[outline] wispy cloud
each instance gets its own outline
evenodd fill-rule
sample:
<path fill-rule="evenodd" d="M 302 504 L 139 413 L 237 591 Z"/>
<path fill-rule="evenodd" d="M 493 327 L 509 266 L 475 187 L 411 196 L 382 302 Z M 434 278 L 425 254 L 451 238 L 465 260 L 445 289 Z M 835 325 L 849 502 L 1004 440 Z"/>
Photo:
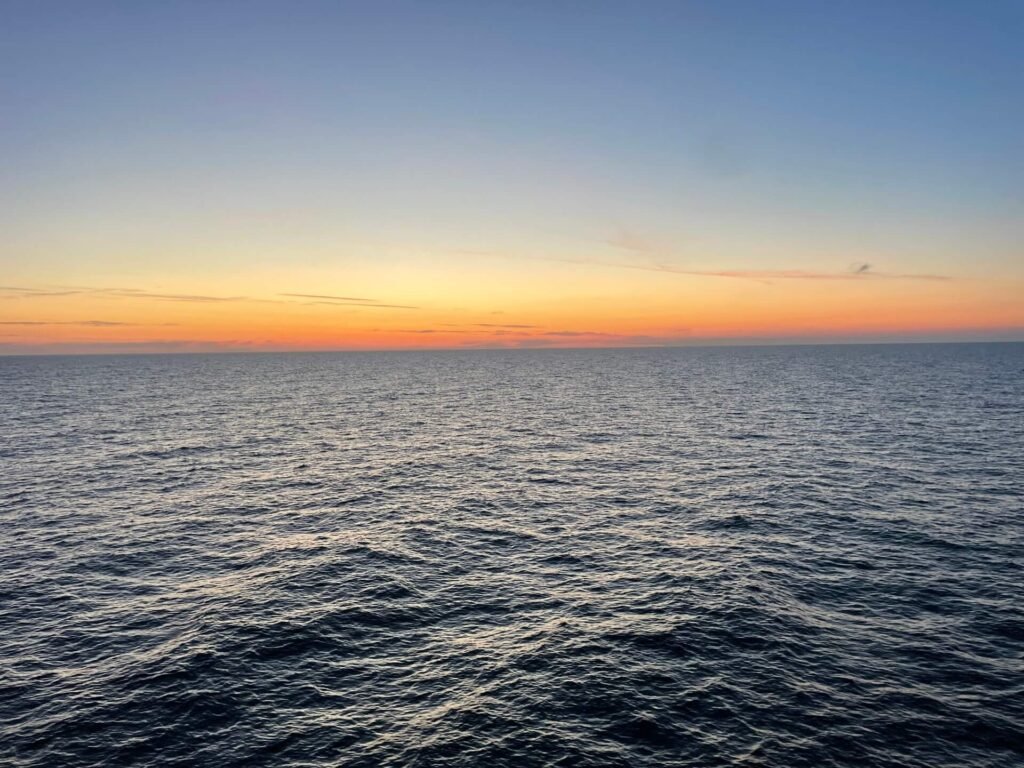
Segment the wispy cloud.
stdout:
<path fill-rule="evenodd" d="M 695 269 L 679 265 L 672 256 L 671 248 L 658 242 L 650 236 L 629 230 L 619 230 L 600 242 L 605 245 L 632 254 L 632 260 L 604 259 L 597 257 L 566 258 L 554 257 L 534 257 L 540 260 L 603 267 L 655 272 L 687 276 L 767 281 L 776 280 L 850 280 L 885 279 L 940 281 L 951 280 L 951 276 L 928 273 L 907 273 L 876 271 L 873 265 L 865 261 L 851 264 L 847 270 L 757 269 Z"/>
<path fill-rule="evenodd" d="M 399 329 L 398 332 L 400 333 L 421 334 L 425 335 L 430 334 L 441 334 L 445 335 L 454 334 L 464 334 L 469 333 L 469 331 L 448 329 Z"/>
<path fill-rule="evenodd" d="M 5 294 L 5 298 L 37 298 L 59 296 L 67 296 L 83 293 L 81 289 L 57 289 L 35 288 L 8 286 L 0 286 L 0 294 Z"/>
<path fill-rule="evenodd" d="M 345 302 L 354 302 L 377 303 L 378 299 L 354 297 L 314 294 L 298 293 L 278 293 L 279 296 L 302 298 L 317 299 Z"/>
<path fill-rule="evenodd" d="M 476 327 L 510 329 L 535 329 L 542 326 L 523 324 L 508 324 L 486 323 L 475 323 L 470 325 Z"/>
<path fill-rule="evenodd" d="M 143 299 L 173 302 L 222 303 L 235 302 L 288 303 L 280 299 L 259 298 L 240 295 L 225 296 L 183 293 L 168 293 L 135 288 L 107 287 L 46 287 L 0 286 L 0 296 L 7 298 L 36 298 L 78 295 L 90 295 L 126 299 Z M 367 308 L 396 309 L 420 309 L 416 306 L 381 303 L 376 299 L 300 293 L 281 293 L 276 295 L 291 298 L 314 299 L 300 303 L 339 306 L 355 306 Z"/>
<path fill-rule="evenodd" d="M 379 300 L 374 298 L 338 296 L 333 295 L 298 293 L 280 293 L 276 295 L 292 298 L 310 299 L 314 301 L 305 301 L 300 303 L 310 306 L 315 305 L 338 306 L 354 306 L 366 308 L 399 309 L 420 309 L 418 306 L 383 303 Z"/>
<path fill-rule="evenodd" d="M 198 302 L 219 302 L 250 301 L 255 300 L 244 296 L 217 296 L 155 292 L 132 288 L 90 287 L 81 287 L 65 288 L 61 287 L 47 288 L 9 286 L 0 286 L 0 293 L 6 293 L 8 298 L 36 298 L 78 295 L 95 295 L 134 299 L 153 299 L 169 301 Z"/>
<path fill-rule="evenodd" d="M 141 326 L 152 327 L 156 325 L 163 327 L 177 325 L 173 323 L 149 324 L 143 324 L 127 322 L 100 320 L 56 321 L 22 320 L 24 321 L 0 321 L 0 325 L 9 326 L 74 326 L 97 327 L 117 327 L 124 326 L 139 327 Z"/>
<path fill-rule="evenodd" d="M 846 270 L 827 271 L 795 269 L 697 269 L 681 266 L 673 261 L 669 248 L 661 245 L 649 237 L 624 229 L 599 242 L 633 254 L 633 260 L 604 259 L 590 256 L 575 258 L 568 257 L 516 255 L 501 251 L 456 251 L 498 257 L 572 264 L 587 266 L 626 269 L 688 276 L 748 280 L 767 282 L 774 280 L 825 280 L 840 281 L 889 279 L 900 280 L 944 281 L 953 280 L 952 276 L 930 273 L 911 273 L 876 271 L 872 264 L 858 261 Z"/>
<path fill-rule="evenodd" d="M 100 289 L 98 293 L 126 298 L 141 298 L 180 302 L 198 302 L 205 303 L 251 301 L 247 296 L 216 296 L 185 294 L 169 294 L 135 290 L 118 290 Z"/>
<path fill-rule="evenodd" d="M 305 305 L 310 306 L 316 305 L 337 306 L 350 306 L 371 309 L 421 309 L 418 306 L 375 303 L 374 304 L 354 302 L 330 301 L 312 301 L 308 302 L 301 302 Z"/>
<path fill-rule="evenodd" d="M 756 280 L 768 281 L 776 279 L 797 280 L 858 280 L 881 279 L 920 280 L 945 281 L 953 278 L 945 275 L 921 273 L 894 273 L 874 271 L 869 263 L 856 264 L 850 270 L 833 272 L 791 269 L 722 269 L 710 270 L 690 269 L 664 263 L 629 263 L 587 258 L 576 259 L 566 258 L 544 257 L 543 260 L 564 263 L 636 270 L 690 276 Z"/>

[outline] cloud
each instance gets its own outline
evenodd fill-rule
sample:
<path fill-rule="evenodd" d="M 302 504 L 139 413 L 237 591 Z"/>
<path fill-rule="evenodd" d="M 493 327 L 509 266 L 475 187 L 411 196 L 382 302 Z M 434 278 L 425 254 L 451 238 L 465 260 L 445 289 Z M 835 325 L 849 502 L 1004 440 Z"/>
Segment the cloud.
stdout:
<path fill-rule="evenodd" d="M 145 298 L 181 302 L 226 302 L 249 301 L 249 297 L 241 296 L 216 296 L 185 294 L 170 294 L 150 292 L 134 289 L 95 289 L 95 292 L 125 298 Z"/>
<path fill-rule="evenodd" d="M 953 280 L 952 276 L 929 273 L 895 273 L 875 271 L 872 264 L 865 262 L 854 263 L 847 271 L 826 271 L 791 269 L 691 269 L 678 266 L 669 262 L 666 248 L 646 237 L 630 231 L 622 231 L 602 241 L 606 245 L 631 252 L 638 258 L 631 262 L 588 257 L 574 258 L 543 256 L 514 255 L 497 251 L 486 251 L 472 252 L 484 255 L 582 265 L 646 271 L 689 276 L 765 281 L 778 279 L 789 280 L 852 280 L 881 279 L 943 281 Z"/>
<path fill-rule="evenodd" d="M 59 321 L 27 321 L 0 321 L 0 325 L 11 326 L 74 326 L 105 327 L 151 325 L 126 322 L 99 320 Z M 166 326 L 177 325 L 172 323 L 159 324 L 157 325 Z"/>
<path fill-rule="evenodd" d="M 504 325 L 481 323 L 470 324 L 470 328 L 485 328 L 487 331 L 460 330 L 442 330 L 404 331 L 408 332 L 429 333 L 483 333 L 492 337 L 522 337 L 530 339 L 539 339 L 543 337 L 617 337 L 618 335 L 604 332 L 567 330 L 541 330 L 543 326 L 523 324 L 514 324 Z"/>
<path fill-rule="evenodd" d="M 442 334 L 446 335 L 451 334 L 464 334 L 469 333 L 469 331 L 444 329 L 398 329 L 398 333 L 423 334 Z M 373 330 L 381 331 L 385 329 L 375 329 Z"/>
<path fill-rule="evenodd" d="M 344 302 L 361 302 L 376 303 L 378 299 L 354 297 L 338 296 L 314 294 L 296 293 L 279 293 L 279 296 L 316 299 L 321 299 Z"/>
<path fill-rule="evenodd" d="M 615 262 L 593 259 L 578 259 L 542 257 L 547 261 L 593 266 L 598 266 L 646 271 L 691 276 L 759 280 L 787 279 L 804 280 L 852 280 L 875 279 L 928 280 L 940 281 L 951 280 L 949 276 L 933 274 L 888 273 L 872 271 L 870 264 L 864 263 L 855 265 L 850 271 L 838 272 L 824 272 L 805 270 L 775 269 L 755 270 L 748 269 L 696 270 L 660 263 L 642 264 Z"/>
<path fill-rule="evenodd" d="M 542 326 L 526 324 L 496 323 L 442 323 L 441 326 L 456 328 L 483 328 L 506 329 L 534 329 L 541 328 Z"/>
<path fill-rule="evenodd" d="M 36 298 L 50 296 L 94 295 L 130 299 L 153 299 L 162 301 L 212 303 L 236 302 L 287 303 L 280 300 L 257 298 L 239 295 L 231 296 L 157 292 L 135 288 L 97 287 L 76 287 L 57 290 L 48 288 L 0 286 L 0 294 L 6 293 L 8 298 Z M 419 309 L 419 307 L 407 305 L 384 304 L 375 299 L 299 293 L 282 293 L 278 296 L 318 299 L 304 304 L 320 304 L 336 306 L 357 306 L 371 308 L 404 309 Z"/>
<path fill-rule="evenodd" d="M 60 290 L 6 286 L 0 286 L 0 293 L 8 294 L 5 298 L 37 298 L 59 296 L 66 296 L 79 294 L 84 291 L 76 289 L 64 289 Z"/>
<path fill-rule="evenodd" d="M 88 320 L 84 321 L 80 321 L 76 324 L 97 327 L 128 326 L 137 325 L 139 324 L 133 323 L 115 321 L 93 320 Z M 163 325 L 177 325 L 175 324 L 160 324 Z"/>
<path fill-rule="evenodd" d="M 417 306 L 374 303 L 375 304 L 352 302 L 330 301 L 313 301 L 302 303 L 308 306 L 318 305 L 335 306 L 351 306 L 372 309 L 386 308 L 397 309 L 421 309 Z"/>
<path fill-rule="evenodd" d="M 46 288 L 1 286 L 0 291 L 22 298 L 34 298 L 91 294 L 125 298 L 147 298 L 170 301 L 213 302 L 252 301 L 246 296 L 215 296 L 153 292 L 132 288 L 85 287 L 65 288 Z"/>
<path fill-rule="evenodd" d="M 299 293 L 280 293 L 276 295 L 297 298 L 314 299 L 315 301 L 301 302 L 306 305 L 349 306 L 356 306 L 368 308 L 413 309 L 417 309 L 421 307 L 408 305 L 399 305 L 382 303 L 377 299 L 371 298 Z"/>
<path fill-rule="evenodd" d="M 954 279 L 946 275 L 926 273 L 892 273 L 875 271 L 872 264 L 867 262 L 855 262 L 845 271 L 826 271 L 795 269 L 692 269 L 673 264 L 668 258 L 668 248 L 645 236 L 629 230 L 622 230 L 601 241 L 606 245 L 632 253 L 637 257 L 635 261 L 625 261 L 587 257 L 569 258 L 540 256 L 527 258 L 544 261 L 655 272 L 687 276 L 766 281 L 778 279 L 787 280 L 848 280 L 881 279 L 941 281 Z"/>
<path fill-rule="evenodd" d="M 484 323 L 475 323 L 470 325 L 474 327 L 496 328 L 507 329 L 535 329 L 542 326 L 523 324 L 506 324 Z"/>
<path fill-rule="evenodd" d="M 221 302 L 241 301 L 248 302 L 277 303 L 289 303 L 271 299 L 264 299 L 241 296 L 228 296 L 224 297 L 181 294 L 162 294 L 143 291 L 117 292 L 104 291 L 105 293 L 132 298 L 137 297 L 152 298 L 176 301 Z M 381 303 L 375 299 L 353 298 L 349 300 L 343 297 L 323 296 L 308 294 L 279 294 L 277 295 L 318 299 L 314 301 L 299 302 L 306 305 L 352 306 L 371 308 L 420 309 L 416 306 L 388 304 Z"/>

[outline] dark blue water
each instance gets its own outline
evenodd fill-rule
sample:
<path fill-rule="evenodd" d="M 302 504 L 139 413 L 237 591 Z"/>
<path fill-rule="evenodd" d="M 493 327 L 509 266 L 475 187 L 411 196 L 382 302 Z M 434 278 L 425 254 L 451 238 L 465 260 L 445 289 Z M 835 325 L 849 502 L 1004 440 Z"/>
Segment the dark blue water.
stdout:
<path fill-rule="evenodd" d="M 814 766 L 1022 766 L 1024 756 L 1024 344 L 786 348 L 0 359 L 0 764 L 13 766 Z"/>

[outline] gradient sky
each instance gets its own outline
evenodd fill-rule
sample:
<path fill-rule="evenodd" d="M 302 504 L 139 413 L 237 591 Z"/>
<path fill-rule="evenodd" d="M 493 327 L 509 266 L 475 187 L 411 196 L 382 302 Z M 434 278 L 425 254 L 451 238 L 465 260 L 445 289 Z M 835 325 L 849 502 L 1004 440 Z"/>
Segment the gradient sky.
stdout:
<path fill-rule="evenodd" d="M 389 2 L 174 2 L 4 0 L 0 19 L 0 352 L 634 345 L 799 340 L 1024 339 L 1024 4 L 1020 2 L 776 2 L 767 0 L 688 2 Z"/>

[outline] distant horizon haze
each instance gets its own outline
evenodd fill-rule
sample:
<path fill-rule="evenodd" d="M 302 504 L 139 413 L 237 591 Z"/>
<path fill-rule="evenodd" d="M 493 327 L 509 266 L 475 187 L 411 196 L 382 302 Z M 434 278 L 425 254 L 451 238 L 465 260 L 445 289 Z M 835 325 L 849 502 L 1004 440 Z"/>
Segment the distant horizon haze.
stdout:
<path fill-rule="evenodd" d="M 872 346 L 908 346 L 1017 345 L 1024 344 L 1024 339 L 1014 328 L 1004 337 L 971 338 L 968 334 L 957 337 L 884 337 L 874 338 L 854 337 L 823 340 L 811 337 L 792 339 L 695 339 L 684 343 L 668 344 L 533 346 L 522 344 L 502 346 L 432 346 L 285 348 L 246 346 L 203 345 L 190 343 L 150 344 L 85 344 L 23 346 L 14 351 L 0 349 L 0 357 L 68 356 L 237 355 L 299 355 L 419 353 L 500 352 L 532 352 L 545 351 L 556 352 L 673 350 L 700 349 Z"/>

